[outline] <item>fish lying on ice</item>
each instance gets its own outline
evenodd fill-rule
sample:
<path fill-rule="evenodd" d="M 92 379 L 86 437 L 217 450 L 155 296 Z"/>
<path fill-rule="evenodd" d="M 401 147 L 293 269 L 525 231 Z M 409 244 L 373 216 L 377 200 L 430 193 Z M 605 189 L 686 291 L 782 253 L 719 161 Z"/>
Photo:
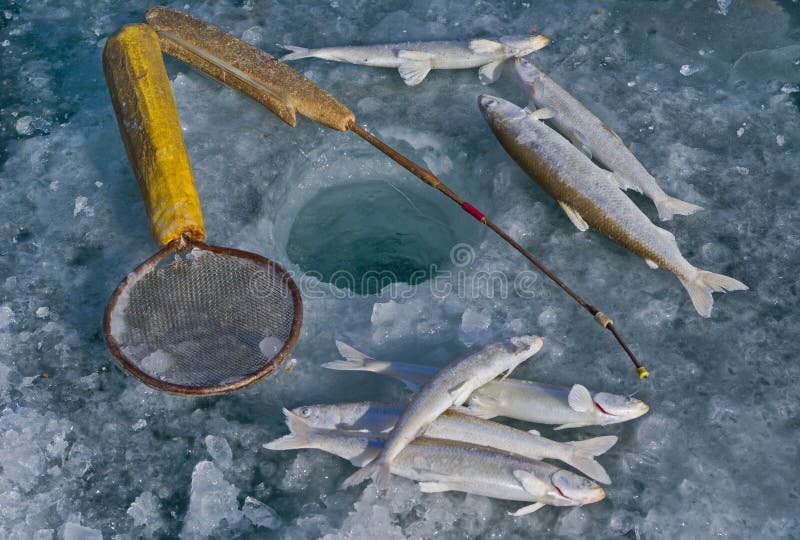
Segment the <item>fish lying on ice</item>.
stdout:
<path fill-rule="evenodd" d="M 419 389 L 398 419 L 379 456 L 368 466 L 361 469 L 345 480 L 344 485 L 348 486 L 357 484 L 368 478 L 372 478 L 381 490 L 389 486 L 392 461 L 408 444 L 422 433 L 428 425 L 447 409 L 453 406 L 459 406 L 467 400 L 474 390 L 503 373 L 507 376 L 522 362 L 529 358 L 541 349 L 544 340 L 536 336 L 518 336 L 494 343 L 454 360 L 440 370 Z"/>
<path fill-rule="evenodd" d="M 663 191 L 655 180 L 616 134 L 579 101 L 560 86 L 536 66 L 524 59 L 515 59 L 514 68 L 520 82 L 529 89 L 530 99 L 536 108 L 546 108 L 553 114 L 549 121 L 576 146 L 589 156 L 616 174 L 608 176 L 623 189 L 632 189 L 648 196 L 656 205 L 661 220 L 670 220 L 674 214 L 688 215 L 703 208 L 669 196 Z"/>
<path fill-rule="evenodd" d="M 527 432 L 494 422 L 448 410 L 432 422 L 421 435 L 427 438 L 449 440 L 489 447 L 531 459 L 557 459 L 577 469 L 597 482 L 608 484 L 612 483 L 606 471 L 594 458 L 607 452 L 618 440 L 616 436 L 602 436 L 581 441 L 559 442 L 542 437 L 537 431 Z M 346 432 L 370 432 L 377 435 L 391 431 L 403 411 L 404 405 L 370 402 L 305 405 L 291 410 L 313 428 Z"/>
<path fill-rule="evenodd" d="M 493 380 L 473 392 L 464 407 L 458 408 L 459 412 L 487 419 L 501 416 L 536 423 L 557 425 L 556 430 L 596 425 L 610 425 L 638 418 L 649 411 L 648 405 L 636 398 L 603 392 L 591 392 L 579 383 L 568 388 L 508 377 L 502 380 Z M 400 380 L 414 392 L 436 373 L 436 368 L 421 365 L 376 360 L 337 340 L 337 346 L 344 359 L 323 364 L 326 369 L 368 371 Z"/>
<path fill-rule="evenodd" d="M 391 463 L 392 473 L 418 482 L 421 491 L 427 493 L 450 491 L 459 491 L 506 500 L 533 502 L 511 514 L 519 516 L 531 513 L 546 505 L 559 506 L 579 506 L 600 501 L 606 496 L 602 487 L 583 477 L 541 461 L 531 460 L 482 447 L 427 439 L 417 439 L 404 448 Z M 266 449 L 277 450 L 312 448 L 328 452 L 348 460 L 357 467 L 364 467 L 373 462 L 384 447 L 384 442 L 370 435 L 350 436 L 338 432 L 313 430 L 300 416 L 284 409 L 291 434 L 264 445 Z"/>
<path fill-rule="evenodd" d="M 543 189 L 557 200 L 575 226 L 582 231 L 591 226 L 642 258 L 653 268 L 661 267 L 675 274 L 687 290 L 697 312 L 704 317 L 709 317 L 713 306 L 712 292 L 723 292 L 748 289 L 746 285 L 730 277 L 698 269 L 692 265 L 682 256 L 674 237 L 670 232 L 655 226 L 609 177 L 610 173 L 594 164 L 587 156 L 542 121 L 550 116 L 549 110 L 526 111 L 507 101 L 493 96 L 481 95 L 478 102 L 485 119 L 506 151 Z"/>
<path fill-rule="evenodd" d="M 505 61 L 510 58 L 526 56 L 546 46 L 550 40 L 545 36 L 536 34 L 524 36 L 512 36 L 464 41 L 407 42 L 403 43 L 357 46 L 348 46 L 311 49 L 286 45 L 277 45 L 292 52 L 282 57 L 281 61 L 288 61 L 310 57 L 355 64 L 398 69 L 401 76 L 408 86 L 420 85 L 431 69 L 460 69 L 480 67 L 479 78 L 483 84 L 490 84 L 499 78 Z"/>
<path fill-rule="evenodd" d="M 534 108 L 546 108 L 554 115 L 549 120 L 554 126 L 589 157 L 593 158 L 615 174 L 608 176 L 623 189 L 631 189 L 646 195 L 655 203 L 661 220 L 670 220 L 674 214 L 689 215 L 703 208 L 667 195 L 614 131 L 612 130 L 579 101 L 555 82 L 536 66 L 524 59 L 520 58 L 514 61 L 514 68 L 519 80 L 528 90 Z"/>

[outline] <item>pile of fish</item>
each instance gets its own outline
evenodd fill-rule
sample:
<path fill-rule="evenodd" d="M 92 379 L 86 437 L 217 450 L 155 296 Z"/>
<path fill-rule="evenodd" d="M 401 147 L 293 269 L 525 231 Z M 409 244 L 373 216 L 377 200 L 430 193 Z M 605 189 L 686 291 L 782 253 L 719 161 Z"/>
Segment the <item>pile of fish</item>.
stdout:
<path fill-rule="evenodd" d="M 284 412 L 291 433 L 263 446 L 272 450 L 315 448 L 340 456 L 360 468 L 343 483 L 348 487 L 371 477 L 381 489 L 389 486 L 391 473 L 416 481 L 422 493 L 459 491 L 508 500 L 531 502 L 511 515 L 525 515 L 545 506 L 579 506 L 603 500 L 606 492 L 596 482 L 608 484 L 612 481 L 603 467 L 594 459 L 616 444 L 617 436 L 604 436 L 581 441 L 559 442 L 542 437 L 537 431 L 522 431 L 487 419 L 499 416 L 545 424 L 560 424 L 556 429 L 617 423 L 639 417 L 649 410 L 639 399 L 604 393 L 592 393 L 580 384 L 567 389 L 508 377 L 514 369 L 541 349 L 544 340 L 535 336 L 519 336 L 496 342 L 454 360 L 439 370 L 422 365 L 385 362 L 372 358 L 343 343 L 336 343 L 344 359 L 323 365 L 330 369 L 372 372 L 398 379 L 415 392 L 408 405 L 363 402 L 301 406 Z M 596 481 L 541 461 L 546 458 L 561 461 Z"/>
<path fill-rule="evenodd" d="M 397 68 L 407 85 L 416 85 L 422 82 L 431 69 L 454 69 L 480 66 L 480 81 L 487 85 L 499 77 L 506 61 L 512 58 L 518 79 L 530 93 L 530 103 L 524 109 L 495 96 L 480 95 L 479 105 L 485 119 L 502 145 L 513 159 L 558 202 L 574 225 L 581 231 L 593 227 L 622 246 L 643 258 L 651 268 L 661 267 L 676 275 L 689 294 L 692 304 L 701 316 L 709 318 L 713 305 L 712 293 L 748 289 L 746 285 L 733 278 L 696 268 L 683 257 L 673 234 L 655 225 L 621 190 L 634 190 L 645 194 L 655 203 L 661 220 L 670 220 L 674 214 L 689 215 L 702 207 L 668 196 L 617 135 L 578 100 L 534 65 L 522 58 L 549 44 L 549 38 L 539 35 L 456 41 L 440 41 L 308 49 L 291 46 L 281 46 L 293 51 L 281 59 L 288 60 L 312 57 L 364 65 Z M 550 121 L 555 129 L 545 124 L 544 120 Z"/>

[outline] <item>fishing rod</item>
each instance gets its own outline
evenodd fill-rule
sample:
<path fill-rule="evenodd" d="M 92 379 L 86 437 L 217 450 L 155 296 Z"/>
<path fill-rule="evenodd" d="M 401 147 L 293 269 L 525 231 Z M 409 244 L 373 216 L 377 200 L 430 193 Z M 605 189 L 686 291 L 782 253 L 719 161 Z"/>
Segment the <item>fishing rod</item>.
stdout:
<path fill-rule="evenodd" d="M 296 126 L 296 112 L 337 131 L 351 131 L 392 159 L 426 184 L 436 189 L 455 202 L 466 212 L 490 229 L 529 261 L 592 315 L 595 320 L 612 334 L 636 368 L 640 379 L 648 378 L 649 372 L 639 361 L 617 330 L 611 318 L 577 294 L 540 261 L 473 205 L 463 199 L 429 170 L 412 161 L 358 124 L 354 113 L 334 97 L 297 71 L 258 48 L 254 47 L 214 26 L 182 12 L 168 8 L 156 7 L 147 11 L 145 17 L 148 24 L 156 30 L 163 51 L 261 103 L 292 127 Z"/>

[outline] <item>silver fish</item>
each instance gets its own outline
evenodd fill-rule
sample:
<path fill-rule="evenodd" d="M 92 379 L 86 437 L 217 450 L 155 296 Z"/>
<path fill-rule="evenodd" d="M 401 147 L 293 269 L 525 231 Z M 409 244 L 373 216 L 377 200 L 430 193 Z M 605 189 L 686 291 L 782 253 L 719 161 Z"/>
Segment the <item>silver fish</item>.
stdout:
<path fill-rule="evenodd" d="M 651 268 L 661 267 L 675 274 L 687 290 L 697 312 L 704 317 L 709 317 L 713 306 L 712 292 L 722 292 L 748 289 L 746 285 L 730 277 L 702 270 L 693 266 L 682 256 L 674 236 L 669 232 L 654 225 L 641 211 L 608 177 L 608 172 L 595 165 L 588 157 L 541 120 L 548 118 L 550 113 L 544 108 L 530 113 L 501 98 L 484 95 L 479 98 L 479 104 L 485 119 L 507 152 L 545 191 L 556 199 L 576 227 L 582 232 L 592 226 L 617 243 L 643 258 Z"/>
<path fill-rule="evenodd" d="M 608 425 L 627 421 L 640 417 L 649 411 L 648 405 L 636 398 L 603 392 L 590 392 L 584 386 L 577 384 L 568 388 L 508 377 L 502 380 L 493 380 L 473 392 L 465 406 L 458 411 L 486 419 L 501 416 L 540 424 L 559 424 L 556 430 L 595 425 Z M 337 341 L 339 351 L 345 359 L 326 363 L 323 367 L 338 370 L 368 371 L 400 380 L 414 392 L 436 373 L 436 369 L 428 366 L 376 360 L 344 343 Z"/>
<path fill-rule="evenodd" d="M 546 505 L 559 506 L 579 506 L 600 501 L 605 497 L 605 492 L 599 485 L 581 476 L 540 461 L 532 460 L 477 446 L 427 439 L 417 439 L 396 456 L 391 465 L 391 473 L 419 482 L 418 486 L 423 493 L 459 491 L 501 499 L 535 503 L 522 507 L 511 515 L 519 516 L 531 513 Z M 264 445 L 269 450 L 316 448 L 349 460 L 354 466 L 361 467 L 371 464 L 382 450 L 384 442 L 370 434 L 359 436 L 348 436 L 339 432 L 314 430 L 300 417 L 284 408 L 291 434 Z"/>
<path fill-rule="evenodd" d="M 389 486 L 391 463 L 409 443 L 425 431 L 428 425 L 447 409 L 464 403 L 474 390 L 504 372 L 507 377 L 517 366 L 540 350 L 544 341 L 538 336 L 521 336 L 490 344 L 451 362 L 440 370 L 422 386 L 405 409 L 391 432 L 381 453 L 370 465 L 358 471 L 345 480 L 344 486 L 355 485 L 371 477 L 381 490 Z"/>
<path fill-rule="evenodd" d="M 559 442 L 542 437 L 537 431 L 522 431 L 509 426 L 448 410 L 432 422 L 423 433 L 425 438 L 450 440 L 471 444 L 477 444 L 535 460 L 556 459 L 574 467 L 596 481 L 607 484 L 611 482 L 606 470 L 593 458 L 608 451 L 618 440 L 616 436 L 597 437 L 581 441 Z M 392 430 L 404 407 L 400 405 L 370 402 L 307 405 L 295 408 L 292 412 L 303 418 L 311 428 L 347 432 L 369 432 L 382 434 Z"/>
<path fill-rule="evenodd" d="M 615 174 L 608 176 L 623 189 L 631 189 L 646 195 L 655 203 L 661 220 L 670 220 L 674 214 L 689 215 L 703 208 L 667 195 L 652 176 L 626 146 L 620 137 L 579 101 L 536 66 L 521 57 L 514 62 L 514 68 L 519 80 L 528 91 L 534 108 L 546 108 L 554 115 L 549 120 L 554 126 L 589 157 L 593 158 Z"/>
<path fill-rule="evenodd" d="M 420 84 L 425 78 L 431 69 L 461 69 L 481 66 L 479 73 L 480 82 L 488 84 L 498 79 L 505 61 L 513 57 L 523 57 L 546 46 L 550 41 L 547 36 L 538 35 L 512 36 L 464 41 L 407 42 L 403 43 L 357 46 L 348 46 L 311 49 L 287 45 L 277 45 L 292 52 L 282 57 L 281 61 L 288 61 L 310 57 L 355 64 L 391 68 L 396 68 L 407 85 L 412 86 Z"/>

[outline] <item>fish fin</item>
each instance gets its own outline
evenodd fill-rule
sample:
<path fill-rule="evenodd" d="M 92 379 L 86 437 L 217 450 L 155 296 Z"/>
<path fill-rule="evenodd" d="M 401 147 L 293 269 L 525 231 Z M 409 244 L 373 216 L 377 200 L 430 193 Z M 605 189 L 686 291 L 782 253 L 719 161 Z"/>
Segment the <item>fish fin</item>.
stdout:
<path fill-rule="evenodd" d="M 726 292 L 736 290 L 749 290 L 748 286 L 731 277 L 702 270 L 696 269 L 695 273 L 690 279 L 686 280 L 679 278 L 689 294 L 692 302 L 695 308 L 700 315 L 704 317 L 710 317 L 713 305 L 713 301 L 712 292 Z"/>
<path fill-rule="evenodd" d="M 417 485 L 422 493 L 436 493 L 450 491 L 453 489 L 445 483 L 441 482 L 419 482 Z"/>
<path fill-rule="evenodd" d="M 525 506 L 519 509 L 514 512 L 510 512 L 508 513 L 510 516 L 517 517 L 533 513 L 545 506 L 545 504 L 540 502 Z"/>
<path fill-rule="evenodd" d="M 537 109 L 530 104 L 523 110 L 528 113 L 529 117 L 536 120 L 544 120 L 554 118 L 555 114 L 554 110 L 548 107 L 541 108 Z"/>
<path fill-rule="evenodd" d="M 503 67 L 505 63 L 505 60 L 499 60 L 483 65 L 479 70 L 479 79 L 482 84 L 487 85 L 492 83 L 499 79 L 502 73 Z"/>
<path fill-rule="evenodd" d="M 568 395 L 568 403 L 571 409 L 577 412 L 588 412 L 594 408 L 594 403 L 590 393 L 587 388 L 579 384 L 574 384 Z"/>
<path fill-rule="evenodd" d="M 466 414 L 484 419 L 490 419 L 499 416 L 499 407 L 500 403 L 493 397 L 473 393 L 466 408 Z"/>
<path fill-rule="evenodd" d="M 409 61 L 399 65 L 398 70 L 400 75 L 408 86 L 415 86 L 421 83 L 425 78 L 431 69 L 430 63 L 426 61 Z"/>
<path fill-rule="evenodd" d="M 536 430 L 532 429 L 533 430 L 528 430 L 528 433 L 534 436 L 541 436 L 540 432 Z"/>
<path fill-rule="evenodd" d="M 293 52 L 287 54 L 280 58 L 281 61 L 290 61 L 309 57 L 313 55 L 312 51 L 310 49 L 301 47 L 293 46 L 289 45 L 277 44 L 277 46 L 283 49 L 288 50 Z"/>
<path fill-rule="evenodd" d="M 614 172 L 608 171 L 607 174 L 607 178 L 613 183 L 623 190 L 632 190 L 641 193 L 641 189 L 629 182 L 622 176 Z"/>
<path fill-rule="evenodd" d="M 560 425 L 552 429 L 555 431 L 566 429 L 583 427 L 589 424 L 584 423 L 581 423 L 578 422 L 574 423 L 569 423 Z"/>
<path fill-rule="evenodd" d="M 470 388 L 470 381 L 463 381 L 448 391 L 453 401 L 453 405 L 458 406 L 463 404 L 469 397 L 472 392 L 472 388 Z"/>
<path fill-rule="evenodd" d="M 473 53 L 480 54 L 498 53 L 503 51 L 503 45 L 499 42 L 486 39 L 474 39 L 468 42 L 468 47 Z"/>
<path fill-rule="evenodd" d="M 543 495 L 552 490 L 552 486 L 547 482 L 545 482 L 538 478 L 533 474 L 528 471 L 522 470 L 514 470 L 512 474 L 520 483 L 526 492 L 533 495 Z"/>
<path fill-rule="evenodd" d="M 271 450 L 286 450 L 306 448 L 312 447 L 310 441 L 310 437 L 312 429 L 300 416 L 283 407 L 283 412 L 286 418 L 287 425 L 290 430 L 290 434 L 270 442 L 263 445 L 264 448 Z"/>
<path fill-rule="evenodd" d="M 368 465 L 358 470 L 347 478 L 341 485 L 345 488 L 359 484 L 370 477 L 375 483 L 377 488 L 382 490 L 389 487 L 391 480 L 390 467 L 381 461 L 376 460 Z"/>
<path fill-rule="evenodd" d="M 579 231 L 586 231 L 589 227 L 588 225 L 580 215 L 580 214 L 571 207 L 564 202 L 558 201 L 559 204 L 562 208 L 570 220 L 576 227 Z"/>
<path fill-rule="evenodd" d="M 356 360 L 360 361 L 373 360 L 375 359 L 359 351 L 353 347 L 341 341 L 337 340 L 336 339 L 335 343 L 338 350 L 341 356 L 349 360 Z"/>
<path fill-rule="evenodd" d="M 655 262 L 649 259 L 644 259 L 644 260 L 648 267 L 649 267 L 652 269 L 658 269 L 659 267 L 659 265 Z"/>
<path fill-rule="evenodd" d="M 577 148 L 583 153 L 590 159 L 591 159 L 593 155 L 588 140 L 584 134 L 578 130 L 574 129 L 570 129 L 567 133 L 568 138 L 576 148 Z"/>
<path fill-rule="evenodd" d="M 604 436 L 581 441 L 574 441 L 566 443 L 574 448 L 574 454 L 567 463 L 598 482 L 605 484 L 611 484 L 611 480 L 608 474 L 602 465 L 595 460 L 594 456 L 603 454 L 617 442 L 617 436 Z"/>
<path fill-rule="evenodd" d="M 683 215 L 690 215 L 702 209 L 702 207 L 694 204 L 683 201 L 673 197 L 668 197 L 655 203 L 657 208 L 660 220 L 665 221 L 671 220 L 674 214 Z"/>

